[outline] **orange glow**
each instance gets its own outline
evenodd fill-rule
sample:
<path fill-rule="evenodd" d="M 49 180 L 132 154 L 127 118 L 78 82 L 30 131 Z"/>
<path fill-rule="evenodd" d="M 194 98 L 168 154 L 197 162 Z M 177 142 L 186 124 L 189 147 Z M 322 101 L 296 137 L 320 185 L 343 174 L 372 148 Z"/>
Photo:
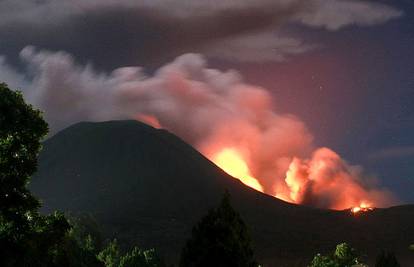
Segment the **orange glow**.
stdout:
<path fill-rule="evenodd" d="M 230 175 L 237 178 L 245 184 L 259 191 L 263 192 L 263 188 L 260 184 L 255 178 L 251 176 L 248 166 L 238 151 L 234 149 L 227 148 L 222 150 L 217 154 L 213 158 L 213 162 L 222 169 Z"/>
<path fill-rule="evenodd" d="M 351 208 L 351 212 L 355 214 L 362 212 L 372 211 L 374 208 L 368 204 L 366 203 L 361 203 L 360 205 L 355 207 Z"/>
<path fill-rule="evenodd" d="M 360 212 L 361 210 L 361 208 L 359 207 L 353 207 L 351 210 L 351 212 L 356 213 Z"/>
<path fill-rule="evenodd" d="M 136 114 L 136 119 L 149 125 L 157 129 L 161 129 L 162 128 L 160 123 L 158 119 L 154 116 L 145 114 L 138 114 L 137 116 Z"/>
<path fill-rule="evenodd" d="M 282 193 L 278 193 L 273 196 L 275 197 L 282 200 L 286 202 L 294 203 L 296 202 L 292 202 L 292 201 L 289 197 L 285 196 L 286 195 Z"/>
<path fill-rule="evenodd" d="M 301 197 L 303 188 L 305 187 L 308 179 L 303 177 L 297 174 L 300 173 L 306 173 L 306 166 L 302 166 L 299 162 L 299 161 L 294 159 L 291 164 L 290 163 L 289 169 L 286 173 L 285 183 L 289 188 L 289 199 L 291 200 L 287 200 L 287 201 L 295 203 L 300 203 L 301 201 Z"/>

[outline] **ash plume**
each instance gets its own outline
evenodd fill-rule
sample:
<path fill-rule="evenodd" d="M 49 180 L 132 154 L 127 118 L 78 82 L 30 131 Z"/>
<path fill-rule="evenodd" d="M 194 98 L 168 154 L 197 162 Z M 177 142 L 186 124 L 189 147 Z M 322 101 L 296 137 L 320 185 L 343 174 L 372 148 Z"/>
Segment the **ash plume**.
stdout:
<path fill-rule="evenodd" d="M 28 68 L 29 74 L 25 76 L 13 71 L 5 65 L 0 65 L 0 69 L 7 70 L 9 82 L 21 85 L 27 99 L 36 106 L 44 110 L 47 121 L 51 124 L 52 130 L 56 131 L 72 123 L 87 120 L 96 121 L 116 119 L 133 119 L 142 120 L 158 128 L 162 127 L 181 137 L 213 161 L 220 152 L 227 149 L 237 152 L 237 156 L 247 164 L 249 174 L 256 179 L 264 192 L 290 202 L 299 203 L 325 208 L 344 209 L 364 203 L 377 206 L 387 206 L 393 204 L 394 198 L 390 193 L 377 187 L 370 177 L 365 176 L 360 167 L 350 165 L 332 150 L 325 148 L 316 148 L 313 142 L 313 137 L 303 122 L 293 115 L 279 113 L 266 89 L 243 82 L 242 77 L 235 71 L 220 71 L 216 69 L 208 68 L 205 58 L 197 54 L 188 54 L 181 56 L 157 70 L 153 75 L 146 75 L 143 69 L 139 67 L 118 68 L 109 74 L 96 72 L 92 67 L 77 65 L 72 56 L 63 52 L 54 53 L 43 51 L 37 51 L 32 47 L 27 47 L 21 52 L 21 56 Z"/>

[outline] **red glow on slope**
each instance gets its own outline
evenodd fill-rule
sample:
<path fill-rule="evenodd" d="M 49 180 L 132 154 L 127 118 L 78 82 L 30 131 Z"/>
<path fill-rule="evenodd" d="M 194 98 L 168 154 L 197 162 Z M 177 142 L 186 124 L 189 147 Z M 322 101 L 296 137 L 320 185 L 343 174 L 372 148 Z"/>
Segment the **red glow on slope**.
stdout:
<path fill-rule="evenodd" d="M 259 191 L 263 192 L 263 188 L 257 180 L 257 179 L 251 176 L 248 166 L 238 151 L 235 149 L 226 148 L 216 154 L 213 158 L 214 163 L 230 175 L 237 178 L 245 184 Z"/>
<path fill-rule="evenodd" d="M 136 119 L 145 123 L 155 128 L 160 129 L 162 128 L 160 123 L 158 119 L 154 116 L 145 114 L 138 114 L 136 117 Z"/>

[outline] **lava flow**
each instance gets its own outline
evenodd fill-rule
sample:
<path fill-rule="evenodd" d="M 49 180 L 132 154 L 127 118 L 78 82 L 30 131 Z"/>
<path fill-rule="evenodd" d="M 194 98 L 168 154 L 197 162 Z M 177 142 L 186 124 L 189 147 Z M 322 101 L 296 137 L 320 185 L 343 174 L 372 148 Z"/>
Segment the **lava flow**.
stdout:
<path fill-rule="evenodd" d="M 228 149 L 224 149 L 215 156 L 213 160 L 217 166 L 218 166 L 230 175 L 237 178 L 245 184 L 259 191 L 263 192 L 263 188 L 260 184 L 255 178 L 251 176 L 248 166 L 240 154 L 236 149 L 232 149 L 226 148 Z"/>
<path fill-rule="evenodd" d="M 366 212 L 374 210 L 374 207 L 371 206 L 365 203 L 363 203 L 358 206 L 351 208 L 351 212 L 354 214 L 360 213 L 362 212 Z"/>

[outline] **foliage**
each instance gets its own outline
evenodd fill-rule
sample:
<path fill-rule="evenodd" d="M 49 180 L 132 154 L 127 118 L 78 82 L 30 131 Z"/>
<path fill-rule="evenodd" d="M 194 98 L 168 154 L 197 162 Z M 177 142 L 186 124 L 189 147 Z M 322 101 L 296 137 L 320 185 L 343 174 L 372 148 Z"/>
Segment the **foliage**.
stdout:
<path fill-rule="evenodd" d="M 120 253 L 119 248 L 117 242 L 117 240 L 115 239 L 107 245 L 107 247 L 99 253 L 97 257 L 100 261 L 104 263 L 105 267 L 117 267 L 119 266 L 120 258 Z"/>
<path fill-rule="evenodd" d="M 206 266 L 214 266 L 218 267 L 223 266 L 258 266 L 257 262 L 255 261 L 247 228 L 240 216 L 232 207 L 230 203 L 230 195 L 226 192 L 218 208 L 210 210 L 208 214 L 193 228 L 192 236 L 185 246 L 182 251 L 180 262 L 180 267 L 187 267 L 192 266 L 197 267 Z"/>
<path fill-rule="evenodd" d="M 40 205 L 38 200 L 31 195 L 27 187 L 30 177 L 36 170 L 37 164 L 37 156 L 41 146 L 40 140 L 46 135 L 48 130 L 47 125 L 43 120 L 39 111 L 35 110 L 29 105 L 25 104 L 21 93 L 12 91 L 4 84 L 0 84 L 0 194 L 0 219 L 2 232 L 0 234 L 3 238 L 7 234 L 11 242 L 16 242 L 26 235 L 27 231 L 31 229 L 33 219 L 38 217 L 37 211 Z"/>
<path fill-rule="evenodd" d="M 156 254 L 154 249 L 148 250 L 142 250 L 135 246 L 131 251 L 126 253 L 125 255 L 121 255 L 117 241 L 113 239 L 113 241 L 109 243 L 107 247 L 98 254 L 98 259 L 104 263 L 105 267 L 161 267 L 165 266 L 161 260 Z"/>
<path fill-rule="evenodd" d="M 316 255 L 309 266 L 310 267 L 341 267 L 362 266 L 366 266 L 358 260 L 358 255 L 355 250 L 346 243 L 342 243 L 336 246 L 335 252 L 330 255 L 325 256 L 320 254 Z"/>
<path fill-rule="evenodd" d="M 69 216 L 69 221 L 71 226 L 70 230 L 66 233 L 65 240 L 61 248 L 61 254 L 62 260 L 66 264 L 62 266 L 90 267 L 104 267 L 103 263 L 98 260 L 96 255 L 101 248 L 101 237 L 95 221 L 90 216 L 82 215 L 78 217 Z"/>
<path fill-rule="evenodd" d="M 98 254 L 98 252 L 102 250 L 103 246 L 103 239 L 101 234 L 101 230 L 98 224 L 95 219 L 91 215 L 87 214 L 76 215 L 76 216 L 69 214 L 68 219 L 72 227 L 69 232 L 69 238 L 77 242 L 78 246 L 84 250 L 93 253 Z"/>
<path fill-rule="evenodd" d="M 78 228 L 71 226 L 63 213 L 59 212 L 46 216 L 39 214 L 40 202 L 30 192 L 27 187 L 31 177 L 37 169 L 37 157 L 41 147 L 41 142 L 48 132 L 48 126 L 42 117 L 41 112 L 26 104 L 21 93 L 9 89 L 6 84 L 0 84 L 0 266 L 5 267 L 35 266 L 47 267 L 51 266 L 67 267 L 74 266 L 79 267 L 86 266 L 90 267 L 103 265 L 96 259 L 94 244 L 97 240 L 92 240 L 92 237 L 80 232 Z"/>
<path fill-rule="evenodd" d="M 27 187 L 31 176 L 37 169 L 37 156 L 41 148 L 41 141 L 48 131 L 48 127 L 40 112 L 24 102 L 22 94 L 9 89 L 6 84 L 0 84 L 0 266 L 54 266 L 59 261 L 61 245 L 69 228 L 69 224 L 61 212 L 46 216 L 40 215 L 38 211 L 40 203 L 30 192 Z"/>
<path fill-rule="evenodd" d="M 324 256 L 320 254 L 317 254 L 314 258 L 309 266 L 310 267 L 338 267 L 338 265 L 332 257 L 328 256 Z"/>
<path fill-rule="evenodd" d="M 386 251 L 381 251 L 376 260 L 375 267 L 400 267 L 400 265 L 394 253 Z"/>
<path fill-rule="evenodd" d="M 119 267 L 157 267 L 164 266 L 163 262 L 160 259 L 157 255 L 154 249 L 144 251 L 139 249 L 136 246 L 132 251 L 121 257 Z"/>

